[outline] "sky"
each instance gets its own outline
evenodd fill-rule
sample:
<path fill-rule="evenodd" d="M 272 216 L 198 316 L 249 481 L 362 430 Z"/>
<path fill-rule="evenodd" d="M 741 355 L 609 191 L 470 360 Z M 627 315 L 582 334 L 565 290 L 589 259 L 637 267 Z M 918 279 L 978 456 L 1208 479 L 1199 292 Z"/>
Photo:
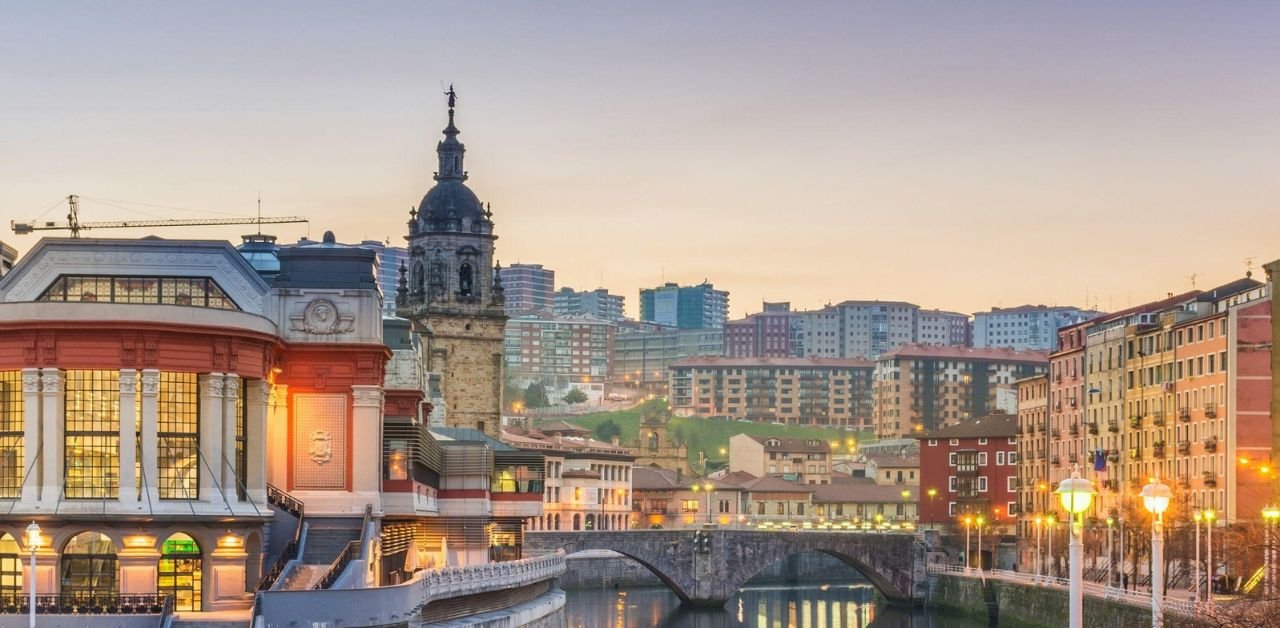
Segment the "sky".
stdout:
<path fill-rule="evenodd" d="M 927 307 L 970 312 L 1029 303 L 1121 308 L 1192 288 L 1221 284 L 1244 274 L 1247 256 L 1260 264 L 1280 257 L 1280 3 L 784 2 L 414 2 L 342 3 L 11 2 L 0 6 L 0 218 L 62 220 L 68 193 L 81 195 L 81 221 L 253 215 L 260 194 L 264 215 L 305 215 L 311 223 L 266 227 L 286 242 L 332 230 L 340 241 L 403 240 L 409 211 L 429 188 L 445 112 L 443 86 L 454 83 L 471 187 L 494 210 L 500 263 L 540 263 L 556 271 L 557 285 L 622 293 L 634 316 L 641 286 L 708 281 L 731 292 L 732 317 L 760 310 L 761 301 L 788 300 L 801 310 L 847 299 L 907 300 Z M 236 242 L 253 227 L 155 229 L 161 237 L 224 238 Z M 26 251 L 41 235 L 17 236 L 5 229 L 0 240 Z M 149 232 L 98 229 L 97 237 L 137 237 Z"/>

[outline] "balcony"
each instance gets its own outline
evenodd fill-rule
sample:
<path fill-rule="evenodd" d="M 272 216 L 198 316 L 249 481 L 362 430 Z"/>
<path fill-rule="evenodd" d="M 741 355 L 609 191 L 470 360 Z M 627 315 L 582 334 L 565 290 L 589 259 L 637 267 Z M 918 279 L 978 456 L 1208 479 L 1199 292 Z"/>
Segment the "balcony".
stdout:
<path fill-rule="evenodd" d="M 1129 425 L 1131 429 L 1136 429 L 1141 427 L 1142 417 L 1141 415 L 1134 415 L 1129 420 Z"/>
<path fill-rule="evenodd" d="M 1119 491 L 1119 481 L 1114 479 L 1104 480 L 1103 485 L 1104 489 L 1110 490 L 1114 492 Z"/>
<path fill-rule="evenodd" d="M 1154 449 L 1153 453 L 1154 457 L 1159 458 L 1164 458 L 1166 454 L 1166 448 L 1164 442 L 1159 442 L 1154 444 L 1153 450 Z"/>
<path fill-rule="evenodd" d="M 1216 475 L 1211 471 L 1204 471 L 1202 474 L 1202 480 L 1205 487 L 1211 488 L 1215 488 L 1217 485 Z"/>
<path fill-rule="evenodd" d="M 1051 464 L 1054 466 L 1061 466 L 1061 463 L 1060 456 L 1054 454 L 1051 458 Z"/>
<path fill-rule="evenodd" d="M 1080 431 L 1079 424 L 1075 423 L 1071 423 L 1068 428 L 1068 434 L 1071 436 L 1078 436 Z"/>
<path fill-rule="evenodd" d="M 1108 419 L 1108 431 L 1114 433 L 1118 433 L 1120 429 L 1118 419 Z"/>
<path fill-rule="evenodd" d="M 1205 417 L 1210 418 L 1217 418 L 1218 414 L 1217 408 L 1216 404 L 1206 404 L 1204 408 L 1204 413 Z"/>
<path fill-rule="evenodd" d="M 1142 449 L 1137 447 L 1129 448 L 1129 458 L 1134 461 L 1142 459 Z"/>
<path fill-rule="evenodd" d="M 1178 483 L 1179 487 L 1184 488 L 1190 488 L 1190 478 L 1184 475 L 1178 478 Z"/>
<path fill-rule="evenodd" d="M 1120 460 L 1119 450 L 1109 450 L 1107 456 L 1108 462 L 1114 463 L 1118 463 Z"/>
<path fill-rule="evenodd" d="M 1096 421 L 1090 421 L 1086 423 L 1087 431 L 1089 435 L 1098 435 L 1099 429 Z"/>
<path fill-rule="evenodd" d="M 1182 440 L 1177 442 L 1177 453 L 1181 455 L 1186 455 L 1190 454 L 1190 450 L 1191 444 L 1189 440 Z"/>
<path fill-rule="evenodd" d="M 1166 425 L 1166 421 L 1163 415 L 1159 415 L 1153 418 L 1153 425 L 1158 427 L 1162 427 Z"/>
<path fill-rule="evenodd" d="M 1212 453 L 1216 453 L 1218 448 L 1218 439 L 1214 437 L 1203 440 L 1203 445 L 1205 452 Z"/>
<path fill-rule="evenodd" d="M 1190 411 L 1186 408 L 1180 408 L 1178 414 L 1178 420 L 1185 423 L 1190 422 L 1191 418 Z"/>
<path fill-rule="evenodd" d="M 1078 454 L 1074 453 L 1070 453 L 1068 457 L 1068 462 L 1071 464 L 1078 464 Z"/>
<path fill-rule="evenodd" d="M 1056 440 L 1056 439 L 1060 439 L 1061 437 L 1060 429 L 1054 427 L 1051 431 L 1051 437 Z"/>

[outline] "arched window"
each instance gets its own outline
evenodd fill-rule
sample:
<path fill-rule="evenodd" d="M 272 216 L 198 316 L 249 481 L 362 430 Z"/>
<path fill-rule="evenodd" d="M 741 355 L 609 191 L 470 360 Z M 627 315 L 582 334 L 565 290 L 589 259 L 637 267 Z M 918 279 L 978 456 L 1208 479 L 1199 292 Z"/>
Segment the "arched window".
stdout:
<path fill-rule="evenodd" d="M 0 538 L 0 598 L 7 599 L 21 595 L 23 582 L 22 555 L 19 547 L 14 537 L 5 532 Z"/>
<path fill-rule="evenodd" d="M 428 279 L 430 288 L 430 294 L 435 297 L 443 296 L 445 289 L 445 267 L 444 262 L 438 259 L 434 259 L 430 262 L 429 269 L 429 275 Z"/>
<path fill-rule="evenodd" d="M 412 268 L 410 282 L 411 291 L 416 294 L 422 293 L 424 289 L 424 285 L 423 266 L 421 261 L 415 261 Z"/>
<path fill-rule="evenodd" d="M 60 590 L 61 594 L 78 598 L 114 595 L 118 593 L 118 562 L 116 549 L 112 540 L 104 534 L 96 532 L 84 532 L 75 536 L 67 542 L 63 549 L 60 562 L 61 584 Z"/>
<path fill-rule="evenodd" d="M 592 530 L 596 529 L 596 518 L 594 514 L 588 514 L 585 519 L 585 530 Z"/>
<path fill-rule="evenodd" d="M 561 515 L 556 512 L 554 520 L 554 530 L 561 530 Z"/>
<path fill-rule="evenodd" d="M 577 531 L 581 529 L 581 515 L 576 513 L 573 516 L 573 530 Z"/>
<path fill-rule="evenodd" d="M 470 263 L 464 262 L 459 266 L 459 295 L 463 297 L 470 297 L 473 293 L 473 271 Z"/>
<path fill-rule="evenodd" d="M 157 591 L 162 595 L 174 595 L 175 610 L 197 612 L 201 610 L 202 590 L 202 555 L 200 547 L 194 539 L 187 534 L 175 533 L 164 541 L 157 574 Z"/>
<path fill-rule="evenodd" d="M 648 440 L 648 445 L 649 449 L 654 450 L 659 449 L 659 440 L 658 436 L 656 432 L 650 432 Z"/>

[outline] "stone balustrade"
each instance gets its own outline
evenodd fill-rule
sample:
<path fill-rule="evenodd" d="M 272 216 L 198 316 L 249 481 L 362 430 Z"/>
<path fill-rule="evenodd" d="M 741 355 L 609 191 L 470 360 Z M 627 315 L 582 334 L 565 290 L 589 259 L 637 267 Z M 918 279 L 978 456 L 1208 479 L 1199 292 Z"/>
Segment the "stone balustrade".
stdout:
<path fill-rule="evenodd" d="M 397 585 L 362 589 L 279 591 L 260 592 L 262 615 L 253 623 L 256 628 L 284 627 L 298 625 L 336 626 L 396 624 L 408 621 L 419 613 L 425 605 L 434 601 L 522 587 L 555 578 L 565 572 L 565 552 L 561 552 L 515 561 L 421 571 L 407 582 Z"/>

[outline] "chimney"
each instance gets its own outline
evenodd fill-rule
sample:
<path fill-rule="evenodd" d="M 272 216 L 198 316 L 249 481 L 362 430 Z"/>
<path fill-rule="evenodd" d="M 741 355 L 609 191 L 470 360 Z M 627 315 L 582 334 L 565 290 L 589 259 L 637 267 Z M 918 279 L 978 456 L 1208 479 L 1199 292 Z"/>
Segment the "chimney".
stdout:
<path fill-rule="evenodd" d="M 620 437 L 617 435 L 615 435 L 611 437 L 611 444 L 616 447 L 616 446 L 620 446 Z"/>
<path fill-rule="evenodd" d="M 562 442 L 563 434 L 558 432 L 555 436 L 555 442 L 558 444 L 562 444 Z"/>
<path fill-rule="evenodd" d="M 677 466 L 676 473 L 676 483 L 678 484 L 683 481 L 682 480 L 683 472 L 682 473 L 682 468 L 678 467 Z"/>

